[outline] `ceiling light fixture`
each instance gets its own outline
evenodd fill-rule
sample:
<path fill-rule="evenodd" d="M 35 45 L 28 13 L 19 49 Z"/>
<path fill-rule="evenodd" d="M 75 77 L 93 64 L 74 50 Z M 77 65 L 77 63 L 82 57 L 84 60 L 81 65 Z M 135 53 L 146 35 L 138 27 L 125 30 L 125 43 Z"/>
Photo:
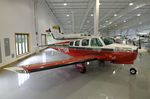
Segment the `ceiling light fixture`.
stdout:
<path fill-rule="evenodd" d="M 114 16 L 119 16 L 116 14 L 114 14 Z"/>
<path fill-rule="evenodd" d="M 67 6 L 67 3 L 62 4 L 65 6 Z"/>
<path fill-rule="evenodd" d="M 126 23 L 128 21 L 125 20 L 122 22 Z"/>
<path fill-rule="evenodd" d="M 71 15 L 68 14 L 65 16 L 69 17 Z"/>
<path fill-rule="evenodd" d="M 134 3 L 129 3 L 129 7 L 130 6 L 134 5 Z"/>
<path fill-rule="evenodd" d="M 137 16 L 141 16 L 141 14 L 137 14 Z"/>
<path fill-rule="evenodd" d="M 108 23 L 107 19 L 105 22 Z"/>
<path fill-rule="evenodd" d="M 91 16 L 94 16 L 92 13 Z"/>

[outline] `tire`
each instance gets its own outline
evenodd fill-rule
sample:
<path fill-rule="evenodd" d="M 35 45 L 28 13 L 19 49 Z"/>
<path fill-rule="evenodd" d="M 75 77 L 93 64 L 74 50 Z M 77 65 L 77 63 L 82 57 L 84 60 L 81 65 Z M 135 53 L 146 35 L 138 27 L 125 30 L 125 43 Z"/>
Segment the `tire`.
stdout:
<path fill-rule="evenodd" d="M 78 72 L 85 74 L 83 73 L 86 73 L 86 67 L 83 67 L 81 71 Z"/>
<path fill-rule="evenodd" d="M 135 68 L 131 68 L 130 70 L 130 74 L 133 75 L 134 75 L 138 72 L 137 71 Z"/>
<path fill-rule="evenodd" d="M 85 64 L 87 63 L 79 63 L 81 64 L 76 64 L 75 66 L 80 73 L 86 73 L 86 69 Z"/>

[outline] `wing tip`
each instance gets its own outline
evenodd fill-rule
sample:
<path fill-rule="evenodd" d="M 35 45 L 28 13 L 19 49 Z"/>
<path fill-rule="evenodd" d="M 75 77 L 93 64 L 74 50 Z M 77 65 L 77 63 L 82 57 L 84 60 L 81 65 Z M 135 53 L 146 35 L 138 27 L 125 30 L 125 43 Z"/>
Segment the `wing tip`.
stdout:
<path fill-rule="evenodd" d="M 11 71 L 17 73 L 28 73 L 24 68 L 20 67 L 11 67 L 7 68 L 3 68 L 6 70 Z"/>

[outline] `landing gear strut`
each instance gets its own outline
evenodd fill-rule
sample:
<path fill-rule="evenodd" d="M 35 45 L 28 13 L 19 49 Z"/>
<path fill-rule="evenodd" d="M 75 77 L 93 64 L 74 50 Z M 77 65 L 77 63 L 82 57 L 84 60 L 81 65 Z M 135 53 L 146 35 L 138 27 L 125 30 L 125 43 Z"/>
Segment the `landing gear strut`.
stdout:
<path fill-rule="evenodd" d="M 138 71 L 134 68 L 130 68 L 130 73 L 131 75 L 135 75 L 137 72 Z"/>
<path fill-rule="evenodd" d="M 75 66 L 80 73 L 85 73 L 86 71 L 86 63 L 78 63 L 80 64 L 76 64 Z"/>

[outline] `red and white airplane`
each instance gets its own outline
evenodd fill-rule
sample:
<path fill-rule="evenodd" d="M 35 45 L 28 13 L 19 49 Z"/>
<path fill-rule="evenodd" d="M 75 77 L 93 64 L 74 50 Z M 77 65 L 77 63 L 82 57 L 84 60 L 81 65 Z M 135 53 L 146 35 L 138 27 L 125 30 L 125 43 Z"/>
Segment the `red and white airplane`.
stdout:
<path fill-rule="evenodd" d="M 135 59 L 136 59 L 138 52 L 138 48 L 134 46 L 118 44 L 116 44 L 111 40 L 113 39 L 102 37 L 89 37 L 91 38 L 86 38 L 78 40 L 71 41 L 68 47 L 64 47 L 58 46 L 60 47 L 54 46 L 49 47 L 52 48 L 58 51 L 62 52 L 71 56 L 71 58 L 64 59 L 57 61 L 30 65 L 18 67 L 13 67 L 5 68 L 5 69 L 16 72 L 21 73 L 29 73 L 56 68 L 70 65 L 75 64 L 75 67 L 80 71 L 78 72 L 85 73 L 86 71 L 86 63 L 90 61 L 96 60 L 105 61 L 110 61 L 111 63 L 118 64 L 133 64 Z M 134 68 L 130 68 L 130 73 L 134 75 L 138 71 Z"/>

